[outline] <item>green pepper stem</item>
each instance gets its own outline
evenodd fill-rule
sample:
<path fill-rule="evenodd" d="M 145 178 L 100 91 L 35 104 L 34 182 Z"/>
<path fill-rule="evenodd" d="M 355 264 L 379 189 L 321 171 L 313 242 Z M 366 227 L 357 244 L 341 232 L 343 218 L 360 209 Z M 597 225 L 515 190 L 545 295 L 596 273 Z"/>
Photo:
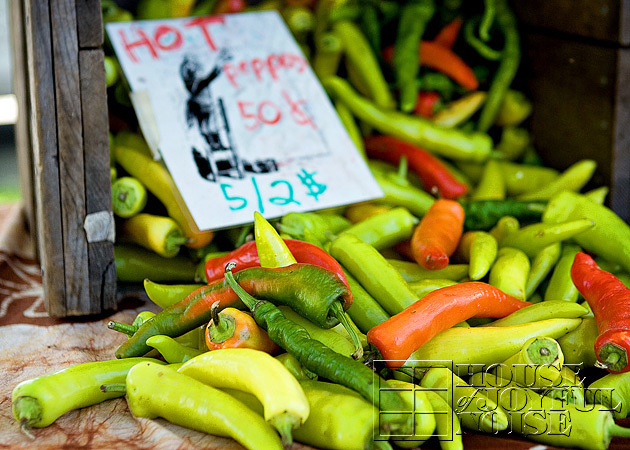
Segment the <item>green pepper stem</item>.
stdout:
<path fill-rule="evenodd" d="M 105 393 L 110 392 L 119 392 L 126 393 L 126 385 L 121 383 L 114 383 L 110 384 L 104 384 L 100 386 L 100 390 Z"/>
<path fill-rule="evenodd" d="M 119 332 L 126 334 L 129 336 L 133 336 L 137 330 L 137 328 L 132 325 L 124 323 L 113 321 L 109 321 L 107 325 L 108 328 L 113 330 Z"/>
<path fill-rule="evenodd" d="M 612 423 L 609 427 L 609 432 L 611 436 L 617 437 L 630 438 L 630 429 L 622 427 L 614 423 Z"/>
<path fill-rule="evenodd" d="M 374 441 L 373 444 L 373 449 L 376 450 L 392 450 L 392 448 L 391 444 L 387 441 Z"/>
<path fill-rule="evenodd" d="M 221 302 L 217 301 L 211 305 L 211 321 L 208 325 L 208 333 L 212 341 L 216 343 L 221 343 L 234 336 L 235 328 L 235 324 L 234 319 L 229 316 L 221 319 L 218 311 L 220 303 Z"/>
<path fill-rule="evenodd" d="M 282 443 L 285 448 L 289 447 L 293 443 L 292 430 L 293 428 L 297 428 L 300 424 L 300 420 L 295 414 L 289 413 L 282 413 L 271 418 L 270 421 L 271 425 L 277 430 L 281 437 Z"/>
<path fill-rule="evenodd" d="M 170 253 L 178 250 L 180 246 L 184 245 L 190 241 L 186 236 L 181 235 L 178 231 L 173 233 L 169 233 L 165 239 L 165 250 Z"/>
<path fill-rule="evenodd" d="M 618 345 L 613 343 L 606 343 L 599 351 L 598 357 L 599 361 L 597 362 L 596 367 L 602 368 L 614 371 L 622 371 L 628 364 L 628 359 L 626 350 Z"/>
<path fill-rule="evenodd" d="M 346 316 L 341 303 L 340 302 L 336 302 L 331 305 L 330 313 L 336 318 L 337 318 L 342 325 L 346 330 L 352 340 L 355 347 L 355 351 L 351 355 L 353 359 L 358 359 L 362 358 L 363 354 L 363 348 L 361 344 L 358 336 L 356 332 L 353 328 Z"/>
<path fill-rule="evenodd" d="M 258 300 L 245 291 L 236 281 L 231 271 L 237 264 L 233 262 L 229 262 L 225 267 L 225 278 L 230 286 L 249 309 L 252 310 L 254 309 Z"/>

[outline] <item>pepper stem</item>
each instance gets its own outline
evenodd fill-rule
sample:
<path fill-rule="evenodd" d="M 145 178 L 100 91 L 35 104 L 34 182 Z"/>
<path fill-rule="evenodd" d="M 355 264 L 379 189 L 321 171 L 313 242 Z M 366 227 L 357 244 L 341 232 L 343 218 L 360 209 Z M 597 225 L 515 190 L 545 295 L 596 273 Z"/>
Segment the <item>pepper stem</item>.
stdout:
<path fill-rule="evenodd" d="M 101 392 L 105 393 L 110 392 L 119 392 L 126 393 L 126 385 L 121 383 L 113 383 L 111 384 L 104 384 L 100 386 L 100 388 Z"/>
<path fill-rule="evenodd" d="M 271 425 L 277 430 L 281 437 L 282 443 L 285 448 L 289 446 L 293 443 L 292 431 L 295 427 L 299 426 L 300 422 L 299 418 L 293 414 L 289 413 L 284 413 L 275 416 L 272 418 L 270 420 Z"/>
<path fill-rule="evenodd" d="M 225 278 L 230 286 L 241 300 L 250 310 L 254 310 L 255 307 L 258 300 L 245 291 L 236 281 L 231 271 L 237 264 L 233 262 L 229 262 L 225 267 Z"/>
<path fill-rule="evenodd" d="M 625 369 L 628 364 L 628 358 L 626 349 L 614 343 L 607 343 L 602 346 L 598 353 L 598 362 L 597 367 L 606 369 L 612 371 L 619 372 Z"/>
<path fill-rule="evenodd" d="M 609 427 L 609 432 L 611 436 L 617 437 L 630 438 L 630 429 L 622 427 L 614 423 L 612 423 Z"/>
<path fill-rule="evenodd" d="M 208 325 L 208 334 L 212 342 L 217 343 L 222 343 L 234 336 L 236 326 L 233 318 L 229 316 L 224 317 L 223 319 L 220 318 L 219 309 L 220 301 L 215 301 L 211 307 L 211 320 Z"/>
<path fill-rule="evenodd" d="M 334 302 L 331 306 L 331 314 L 336 318 L 337 318 L 342 325 L 346 330 L 352 340 L 355 347 L 355 351 L 351 355 L 353 359 L 357 360 L 363 357 L 363 348 L 361 344 L 358 336 L 356 332 L 353 328 L 346 316 L 341 303 L 339 302 Z"/>
<path fill-rule="evenodd" d="M 392 450 L 392 448 L 391 444 L 387 441 L 383 440 L 384 441 L 376 441 L 376 439 L 373 443 L 373 449 L 376 450 Z"/>
<path fill-rule="evenodd" d="M 113 330 L 119 332 L 126 334 L 129 336 L 133 336 L 137 330 L 138 329 L 134 326 L 129 324 L 113 321 L 109 321 L 107 325 L 108 328 Z"/>

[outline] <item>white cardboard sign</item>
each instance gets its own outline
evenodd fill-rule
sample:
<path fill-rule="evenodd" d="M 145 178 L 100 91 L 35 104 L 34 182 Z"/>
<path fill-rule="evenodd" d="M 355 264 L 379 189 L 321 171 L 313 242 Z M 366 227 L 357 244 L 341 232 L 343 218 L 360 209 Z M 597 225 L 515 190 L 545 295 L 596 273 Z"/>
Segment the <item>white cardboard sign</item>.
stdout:
<path fill-rule="evenodd" d="M 280 16 L 274 11 L 258 12 L 179 19 L 111 23 L 107 24 L 107 32 L 133 93 L 147 94 L 156 127 L 159 151 L 197 227 L 202 230 L 223 228 L 251 222 L 255 210 L 270 219 L 293 211 L 312 211 L 382 197 L 382 192 L 344 128 L 326 94 Z"/>

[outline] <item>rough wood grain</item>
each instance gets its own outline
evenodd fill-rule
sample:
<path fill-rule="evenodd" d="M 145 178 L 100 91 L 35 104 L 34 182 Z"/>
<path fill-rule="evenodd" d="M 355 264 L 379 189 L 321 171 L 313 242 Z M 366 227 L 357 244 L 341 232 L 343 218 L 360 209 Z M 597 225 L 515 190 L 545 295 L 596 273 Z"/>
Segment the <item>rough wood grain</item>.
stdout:
<path fill-rule="evenodd" d="M 85 193 L 87 214 L 112 210 L 108 129 L 107 101 L 103 51 L 99 49 L 79 51 L 79 58 L 82 112 L 83 122 L 83 141 L 85 160 Z M 116 309 L 116 276 L 113 243 L 108 241 L 88 242 L 89 278 L 90 299 L 99 299 L 102 311 Z"/>
<path fill-rule="evenodd" d="M 18 116 L 15 129 L 16 154 L 18 167 L 20 190 L 26 218 L 30 228 L 34 230 L 34 201 L 31 146 L 28 122 L 29 113 L 28 106 L 28 97 L 29 93 L 25 35 L 24 30 L 24 18 L 23 5 L 21 1 L 14 1 L 9 4 L 10 10 L 11 45 L 13 57 L 13 78 L 13 88 L 18 104 Z"/>
<path fill-rule="evenodd" d="M 630 12 L 630 0 L 513 0 L 512 5 L 519 19 L 523 24 L 552 30 L 587 38 L 617 43 L 623 45 L 630 45 L 630 24 L 627 19 Z"/>
<path fill-rule="evenodd" d="M 23 4 L 26 53 L 28 64 L 29 103 L 28 107 L 33 160 L 33 174 L 35 205 L 35 218 L 38 247 L 38 256 L 42 270 L 42 282 L 45 294 L 46 308 L 51 316 L 66 316 L 65 298 L 66 294 L 65 285 L 64 255 L 59 178 L 59 159 L 57 143 L 54 72 L 51 43 L 50 12 L 48 2 L 24 0 Z"/>
<path fill-rule="evenodd" d="M 99 48 L 103 43 L 104 35 L 102 21 L 101 0 L 76 0 L 76 11 L 78 31 L 79 48 Z"/>
<path fill-rule="evenodd" d="M 612 166 L 613 167 L 611 197 L 611 206 L 626 222 L 630 223 L 630 105 L 630 49 L 619 49 L 617 53 L 617 74 L 615 98 L 614 124 Z"/>
<path fill-rule="evenodd" d="M 86 214 L 85 201 L 85 177 L 82 132 L 82 122 L 79 74 L 79 56 L 75 0 L 50 0 L 57 118 L 57 127 L 60 168 L 59 174 L 62 209 L 63 238 L 64 253 L 67 315 L 78 315 L 96 312 L 100 309 L 100 303 L 92 302 L 89 293 L 89 279 L 87 242 L 83 226 Z"/>

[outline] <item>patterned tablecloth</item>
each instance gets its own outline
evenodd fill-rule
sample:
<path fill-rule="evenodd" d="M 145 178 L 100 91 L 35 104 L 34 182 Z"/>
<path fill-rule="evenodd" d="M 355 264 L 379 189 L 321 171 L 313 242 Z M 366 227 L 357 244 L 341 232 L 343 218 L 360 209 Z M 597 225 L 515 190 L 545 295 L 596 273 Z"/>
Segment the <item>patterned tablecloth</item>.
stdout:
<path fill-rule="evenodd" d="M 157 309 L 149 300 L 140 296 L 122 298 L 117 312 L 111 316 L 67 319 L 52 319 L 46 314 L 39 266 L 36 260 L 32 241 L 26 228 L 20 204 L 0 205 L 0 448 L 5 449 L 159 449 L 243 449 L 232 440 L 204 434 L 171 424 L 161 419 L 152 420 L 135 418 L 130 414 L 124 398 L 107 401 L 98 405 L 67 413 L 47 428 L 32 430 L 33 440 L 22 433 L 11 412 L 11 392 L 17 383 L 79 363 L 113 359 L 115 349 L 126 337 L 107 328 L 107 320 L 115 320 L 130 323 L 139 311 Z M 465 450 L 484 449 L 552 449 L 512 435 L 493 436 L 467 432 L 464 436 Z M 610 450 L 630 449 L 630 439 L 613 439 Z M 294 442 L 290 450 L 310 449 Z M 427 448 L 438 449 L 438 443 L 429 441 Z M 629 427 L 630 419 L 619 422 Z"/>

